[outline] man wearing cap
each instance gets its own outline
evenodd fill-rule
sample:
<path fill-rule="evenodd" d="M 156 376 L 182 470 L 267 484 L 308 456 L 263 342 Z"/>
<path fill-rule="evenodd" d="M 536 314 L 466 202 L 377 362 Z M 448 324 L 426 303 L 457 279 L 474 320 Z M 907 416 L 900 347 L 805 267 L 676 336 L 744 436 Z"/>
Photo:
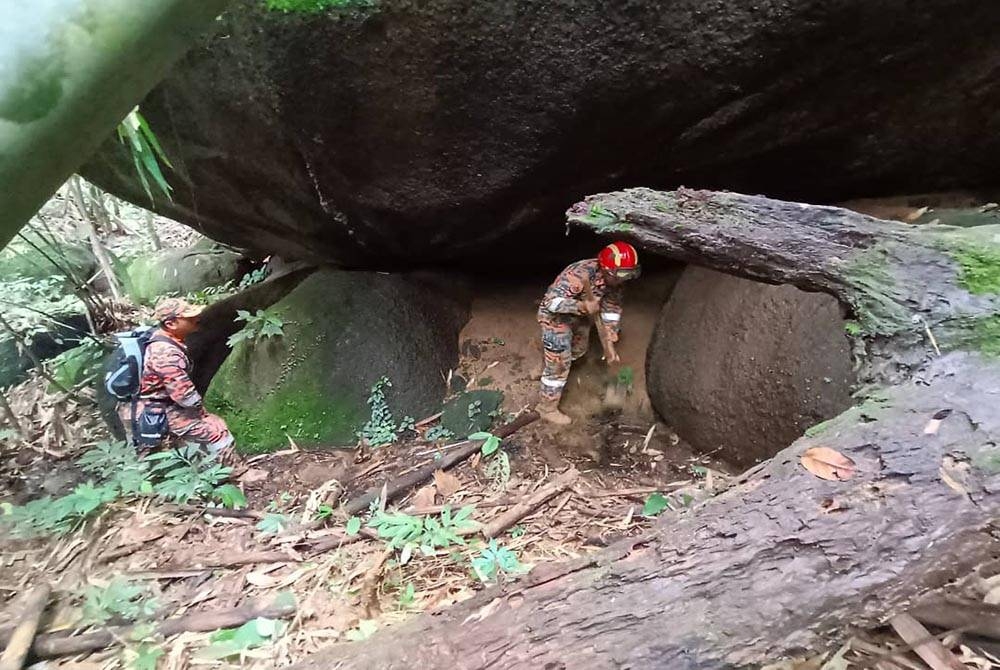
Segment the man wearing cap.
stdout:
<path fill-rule="evenodd" d="M 201 395 L 196 389 L 190 377 L 191 365 L 184 339 L 198 328 L 199 320 L 203 308 L 177 298 L 163 299 L 156 307 L 154 314 L 159 326 L 146 347 L 139 393 L 139 413 L 149 403 L 161 403 L 165 410 L 170 433 L 185 441 L 203 445 L 223 463 L 230 466 L 241 465 L 242 459 L 234 450 L 234 439 L 223 419 L 205 411 Z"/>

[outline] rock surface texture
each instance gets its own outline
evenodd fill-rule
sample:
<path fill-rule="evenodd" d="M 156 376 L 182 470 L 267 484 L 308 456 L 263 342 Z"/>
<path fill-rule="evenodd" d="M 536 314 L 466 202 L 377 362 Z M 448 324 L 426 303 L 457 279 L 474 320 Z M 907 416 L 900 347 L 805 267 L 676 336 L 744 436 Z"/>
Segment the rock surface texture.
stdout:
<path fill-rule="evenodd" d="M 236 345 L 210 383 L 205 405 L 225 417 L 241 449 L 248 451 L 268 451 L 287 446 L 289 436 L 299 445 L 343 446 L 356 444 L 356 434 L 373 413 L 366 403 L 373 385 L 385 375 L 393 385 L 384 391 L 395 425 L 408 415 L 418 419 L 436 410 L 444 396 L 446 372 L 457 364 L 458 333 L 467 317 L 467 305 L 432 280 L 411 275 L 321 270 L 309 276 L 267 311 L 282 320 L 283 334 L 279 337 L 246 340 Z"/>
<path fill-rule="evenodd" d="M 648 350 L 646 365 L 647 390 L 654 408 L 694 447 L 745 467 L 774 455 L 810 427 L 831 418 L 849 407 L 853 378 L 851 353 L 839 304 L 830 294 L 808 293 L 791 286 L 773 286 L 694 266 L 686 269 L 662 311 Z"/>
<path fill-rule="evenodd" d="M 372 8 L 309 14 L 267 12 L 260 0 L 238 0 L 226 11 L 215 34 L 189 55 L 141 105 L 176 168 L 174 203 L 161 203 L 164 212 L 222 241 L 267 252 L 370 268 L 486 255 L 502 248 L 519 249 L 523 257 L 551 256 L 564 248 L 562 211 L 585 193 L 634 185 L 714 187 L 822 202 L 887 192 L 908 192 L 995 183 L 1000 172 L 1000 12 L 983 0 L 946 0 L 917 4 L 903 0 L 705 0 L 597 2 L 461 2 L 457 0 L 380 0 Z M 84 173 L 137 203 L 145 199 L 125 151 L 113 137 Z"/>

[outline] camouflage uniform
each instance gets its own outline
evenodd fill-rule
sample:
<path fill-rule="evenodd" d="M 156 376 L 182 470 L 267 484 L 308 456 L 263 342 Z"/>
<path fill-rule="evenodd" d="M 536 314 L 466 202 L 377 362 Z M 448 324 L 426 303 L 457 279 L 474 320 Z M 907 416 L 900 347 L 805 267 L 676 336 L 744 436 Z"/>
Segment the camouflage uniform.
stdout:
<path fill-rule="evenodd" d="M 584 306 L 586 284 L 589 280 L 592 296 L 600 302 L 599 314 L 613 339 L 617 339 L 620 327 L 622 288 L 609 286 L 606 282 L 597 259 L 587 259 L 572 264 L 561 272 L 545 293 L 538 312 L 538 320 L 541 326 L 544 357 L 544 367 L 541 379 L 541 397 L 549 401 L 559 401 L 567 380 L 572 362 L 587 354 L 591 324 L 591 319 Z"/>
<path fill-rule="evenodd" d="M 214 454 L 233 445 L 233 439 L 223 419 L 205 411 L 201 395 L 196 389 L 189 375 L 191 365 L 186 346 L 163 330 L 158 330 L 146 348 L 140 390 L 139 413 L 148 402 L 162 402 L 165 406 L 169 429 L 172 434 L 183 440 L 204 445 Z"/>

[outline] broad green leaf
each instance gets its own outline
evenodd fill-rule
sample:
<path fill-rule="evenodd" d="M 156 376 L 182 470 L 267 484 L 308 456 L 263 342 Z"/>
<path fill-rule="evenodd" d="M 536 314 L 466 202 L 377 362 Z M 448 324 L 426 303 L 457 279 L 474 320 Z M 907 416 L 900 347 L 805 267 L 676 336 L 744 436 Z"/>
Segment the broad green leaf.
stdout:
<path fill-rule="evenodd" d="M 349 536 L 357 535 L 361 528 L 361 520 L 359 517 L 353 516 L 348 520 L 346 527 L 346 531 Z"/>
<path fill-rule="evenodd" d="M 226 484 L 216 488 L 213 493 L 213 498 L 219 500 L 224 507 L 230 509 L 238 509 L 244 507 L 247 502 L 246 497 L 242 490 L 236 486 L 231 484 Z"/>
<path fill-rule="evenodd" d="M 655 493 L 650 495 L 645 502 L 642 513 L 645 516 L 656 516 L 666 509 L 670 507 L 669 500 L 660 493 Z"/>
<path fill-rule="evenodd" d="M 481 448 L 482 455 L 489 456 L 496 452 L 501 443 L 500 439 L 496 436 L 490 435 L 483 444 Z"/>
<path fill-rule="evenodd" d="M 477 432 L 469 435 L 468 438 L 470 440 L 486 440 L 492 437 L 494 437 L 491 433 L 487 432 Z"/>

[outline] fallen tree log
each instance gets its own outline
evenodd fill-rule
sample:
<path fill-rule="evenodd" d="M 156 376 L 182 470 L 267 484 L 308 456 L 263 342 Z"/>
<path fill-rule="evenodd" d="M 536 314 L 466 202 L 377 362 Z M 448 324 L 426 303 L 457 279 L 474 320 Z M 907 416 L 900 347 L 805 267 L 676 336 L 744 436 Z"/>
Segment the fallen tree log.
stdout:
<path fill-rule="evenodd" d="M 1000 362 L 990 354 L 1000 353 L 1000 238 L 996 229 L 914 228 L 831 207 L 818 207 L 729 193 L 636 190 L 595 196 L 569 210 L 569 222 L 632 241 L 646 251 L 771 283 L 787 283 L 836 296 L 852 312 L 859 378 L 866 384 L 856 407 L 810 431 L 770 461 L 747 472 L 728 492 L 661 521 L 648 537 L 617 544 L 600 553 L 562 565 L 540 566 L 519 582 L 484 593 L 445 612 L 416 619 L 357 644 L 335 646 L 299 663 L 298 668 L 669 668 L 673 670 L 753 667 L 786 655 L 828 647 L 845 625 L 878 625 L 1000 553 L 992 524 L 1000 511 Z M 854 461 L 855 472 L 843 481 L 822 480 L 800 466 L 802 452 L 817 445 L 835 450 Z"/>
<path fill-rule="evenodd" d="M 435 471 L 449 469 L 480 451 L 483 440 L 470 440 L 469 443 L 448 453 L 441 458 L 395 480 L 386 482 L 384 486 L 386 502 L 391 502 L 404 495 L 416 486 L 432 477 Z M 383 485 L 373 487 L 363 494 L 345 503 L 343 509 L 347 515 L 352 515 L 368 508 L 370 504 L 383 495 Z M 494 434 L 502 439 L 507 437 L 538 419 L 538 412 L 530 411 L 522 414 L 507 424 L 497 429 Z"/>

